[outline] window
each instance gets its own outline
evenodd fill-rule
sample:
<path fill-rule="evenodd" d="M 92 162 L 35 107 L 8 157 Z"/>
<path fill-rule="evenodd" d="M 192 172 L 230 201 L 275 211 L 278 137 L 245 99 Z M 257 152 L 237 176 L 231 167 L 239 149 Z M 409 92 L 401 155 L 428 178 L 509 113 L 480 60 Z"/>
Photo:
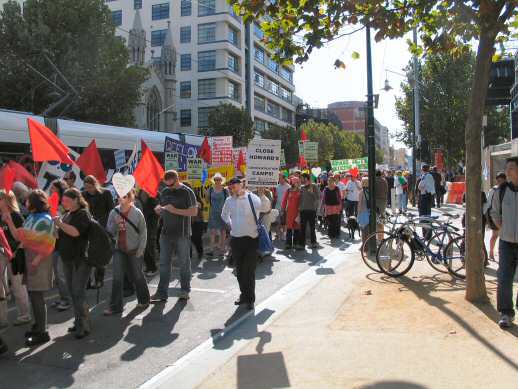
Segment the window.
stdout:
<path fill-rule="evenodd" d="M 266 130 L 266 122 L 262 120 L 258 119 L 255 119 L 254 124 L 255 130 L 260 133 Z"/>
<path fill-rule="evenodd" d="M 263 97 L 256 95 L 254 97 L 254 105 L 255 109 L 259 111 L 264 112 L 266 111 L 265 106 L 265 100 Z"/>
<path fill-rule="evenodd" d="M 184 110 L 180 110 L 180 126 L 183 127 L 187 127 L 191 126 L 191 111 L 190 109 L 186 109 Z"/>
<path fill-rule="evenodd" d="M 239 102 L 240 96 L 239 90 L 240 88 L 239 84 L 229 81 L 228 84 L 228 91 L 227 96 L 232 99 Z"/>
<path fill-rule="evenodd" d="M 198 108 L 198 128 L 207 128 L 209 124 L 209 120 L 208 120 L 210 112 L 215 108 L 212 107 L 205 107 L 201 108 Z"/>
<path fill-rule="evenodd" d="M 183 81 L 181 82 L 180 83 L 180 98 L 191 98 L 191 81 Z"/>
<path fill-rule="evenodd" d="M 198 52 L 198 71 L 201 72 L 215 70 L 216 68 L 216 51 L 206 51 L 202 52 Z"/>
<path fill-rule="evenodd" d="M 160 100 L 161 102 L 160 96 L 155 87 L 151 92 L 148 97 L 146 108 L 146 120 L 147 128 L 151 130 L 160 131 L 160 117 L 161 107 Z"/>
<path fill-rule="evenodd" d="M 272 102 L 268 101 L 267 104 L 266 108 L 266 112 L 272 116 L 279 118 L 280 116 L 280 106 Z"/>
<path fill-rule="evenodd" d="M 264 88 L 264 75 L 260 73 L 256 72 L 255 73 L 255 84 L 258 86 L 262 88 Z"/>
<path fill-rule="evenodd" d="M 156 20 L 167 19 L 169 18 L 169 3 L 163 3 L 159 4 L 156 4 L 152 5 L 152 20 Z"/>
<path fill-rule="evenodd" d="M 264 50 L 258 47 L 255 47 L 255 51 L 254 55 L 256 60 L 259 62 L 264 64 L 265 59 L 265 55 Z"/>
<path fill-rule="evenodd" d="M 279 86 L 276 82 L 272 81 L 269 82 L 270 86 L 269 90 L 275 95 L 279 95 Z"/>
<path fill-rule="evenodd" d="M 153 47 L 162 46 L 165 39 L 167 33 L 167 29 L 162 29 L 164 30 L 156 30 L 151 32 L 151 46 Z"/>
<path fill-rule="evenodd" d="M 134 9 L 136 10 L 138 9 L 142 9 L 142 0 L 134 0 Z"/>
<path fill-rule="evenodd" d="M 187 43 L 191 42 L 191 26 L 184 26 L 180 28 L 180 43 Z"/>
<path fill-rule="evenodd" d="M 273 72 L 278 73 L 279 66 L 277 62 L 271 59 L 269 59 L 268 64 L 268 68 L 273 71 Z"/>
<path fill-rule="evenodd" d="M 287 110 L 287 119 L 286 121 L 291 124 L 293 123 L 293 112 L 289 110 Z"/>
<path fill-rule="evenodd" d="M 190 71 L 191 69 L 191 54 L 181 54 L 180 59 L 180 70 L 183 71 Z"/>
<path fill-rule="evenodd" d="M 264 37 L 264 33 L 260 26 L 256 23 L 254 23 L 254 35 L 259 39 L 263 39 Z"/>
<path fill-rule="evenodd" d="M 233 28 L 229 26 L 228 39 L 234 46 L 239 47 L 238 35 L 238 31 Z"/>
<path fill-rule="evenodd" d="M 290 102 L 292 101 L 292 96 L 290 91 L 282 87 L 280 87 L 280 97 L 284 100 Z"/>
<path fill-rule="evenodd" d="M 235 56 L 231 54 L 228 54 L 228 69 L 238 74 L 239 68 L 238 58 Z"/>
<path fill-rule="evenodd" d="M 214 42 L 216 39 L 216 23 L 210 23 L 206 24 L 202 24 L 198 25 L 198 43 L 205 43 Z"/>
<path fill-rule="evenodd" d="M 211 15 L 215 14 L 215 0 L 199 0 L 198 5 L 198 16 L 202 16 Z"/>
<path fill-rule="evenodd" d="M 113 22 L 115 26 L 121 26 L 122 24 L 122 10 L 111 11 L 112 22 Z"/>
<path fill-rule="evenodd" d="M 191 0 L 181 0 L 181 16 L 191 16 L 192 12 L 192 4 Z"/>
<path fill-rule="evenodd" d="M 216 79 L 202 79 L 198 80 L 198 98 L 212 98 L 216 97 Z"/>
<path fill-rule="evenodd" d="M 290 82 L 291 84 L 293 81 L 293 73 L 289 70 L 284 67 L 281 67 L 280 69 L 280 73 L 281 77 Z"/>

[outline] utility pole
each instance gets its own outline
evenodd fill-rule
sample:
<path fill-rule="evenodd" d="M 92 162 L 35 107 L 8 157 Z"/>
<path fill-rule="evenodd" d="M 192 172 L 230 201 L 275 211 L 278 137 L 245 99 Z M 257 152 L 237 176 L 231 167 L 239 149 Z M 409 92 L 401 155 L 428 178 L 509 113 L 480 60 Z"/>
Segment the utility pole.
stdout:
<path fill-rule="evenodd" d="M 413 76 L 414 80 L 413 85 L 413 94 L 414 128 L 413 134 L 412 167 L 412 175 L 413 181 L 412 190 L 414 194 L 414 206 L 417 202 L 415 197 L 416 195 L 416 190 L 415 185 L 417 181 L 417 151 L 421 142 L 420 129 L 420 107 L 419 82 L 419 78 L 418 59 L 416 53 L 413 56 Z M 417 45 L 417 28 L 413 28 L 413 37 L 414 45 Z"/>
<path fill-rule="evenodd" d="M 371 233 L 376 231 L 376 221 L 375 182 L 376 176 L 375 161 L 375 140 L 374 117 L 374 97 L 373 92 L 372 69 L 371 40 L 370 28 L 367 24 L 366 31 L 367 70 L 367 140 L 368 162 L 369 190 L 369 208 L 370 210 L 369 229 Z M 368 250 L 375 250 L 375 247 L 372 247 Z M 371 240 L 374 246 L 375 246 L 375 241 Z"/>

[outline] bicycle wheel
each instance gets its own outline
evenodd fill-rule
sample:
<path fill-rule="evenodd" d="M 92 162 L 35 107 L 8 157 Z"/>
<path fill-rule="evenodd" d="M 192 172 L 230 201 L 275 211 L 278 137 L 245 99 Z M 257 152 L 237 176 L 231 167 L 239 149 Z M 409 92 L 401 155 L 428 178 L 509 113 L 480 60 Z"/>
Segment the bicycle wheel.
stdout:
<path fill-rule="evenodd" d="M 376 261 L 381 271 L 386 274 L 393 277 L 398 277 L 407 273 L 413 265 L 415 258 L 415 254 L 409 243 L 397 236 L 391 236 L 380 243 L 377 252 Z"/>
<path fill-rule="evenodd" d="M 466 277 L 465 255 L 466 255 L 465 239 L 464 236 L 459 236 L 451 241 L 446 247 L 444 251 L 444 259 L 448 268 L 449 273 L 456 277 L 460 279 L 465 279 Z M 481 258 L 484 264 L 487 263 L 487 252 L 483 244 L 481 251 Z"/>
<path fill-rule="evenodd" d="M 455 238 L 462 235 L 454 233 L 443 231 L 439 231 L 432 236 L 427 245 L 428 249 L 433 253 L 436 254 L 437 258 L 434 258 L 430 255 L 425 255 L 427 261 L 430 266 L 435 270 L 441 273 L 450 273 L 444 263 L 439 258 L 445 248 L 450 241 L 450 237 Z"/>
<path fill-rule="evenodd" d="M 362 259 L 366 266 L 372 270 L 380 273 L 382 272 L 378 266 L 376 260 L 377 250 L 381 241 L 392 235 L 385 231 L 380 231 L 373 233 L 369 234 L 366 240 L 362 244 L 361 249 L 361 253 Z M 370 245 L 372 241 L 374 249 L 372 250 Z"/>

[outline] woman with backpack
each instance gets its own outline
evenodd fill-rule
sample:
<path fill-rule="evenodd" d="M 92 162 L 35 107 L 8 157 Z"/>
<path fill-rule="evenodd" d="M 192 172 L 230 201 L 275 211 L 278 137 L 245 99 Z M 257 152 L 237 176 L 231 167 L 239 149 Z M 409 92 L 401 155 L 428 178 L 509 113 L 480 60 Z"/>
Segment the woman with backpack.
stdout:
<path fill-rule="evenodd" d="M 65 191 L 62 199 L 62 203 L 65 213 L 62 217 L 55 217 L 56 226 L 59 227 L 57 247 L 60 255 L 62 259 L 66 283 L 72 300 L 74 311 L 75 321 L 73 326 L 67 330 L 74 335 L 78 339 L 83 338 L 89 334 L 91 330 L 91 326 L 88 306 L 86 300 L 86 288 L 91 269 L 87 261 L 88 234 L 91 221 L 91 216 L 88 209 L 88 204 L 80 192 L 77 188 L 70 188 Z"/>
<path fill-rule="evenodd" d="M 127 274 L 131 282 L 135 285 L 138 303 L 136 308 L 145 309 L 149 306 L 150 298 L 149 290 L 142 269 L 142 262 L 146 246 L 147 234 L 146 223 L 143 213 L 134 205 L 135 197 L 135 193 L 133 189 L 124 196 L 119 198 L 119 205 L 112 210 L 109 216 L 107 224 L 107 230 L 116 240 L 115 251 L 113 257 L 113 273 L 112 290 L 109 308 L 104 311 L 105 316 L 122 313 L 123 309 L 123 286 L 124 274 Z"/>
<path fill-rule="evenodd" d="M 29 331 L 25 333 L 26 340 L 25 344 L 30 347 L 48 342 L 50 338 L 47 330 L 47 309 L 44 297 L 44 293 L 51 289 L 53 284 L 52 255 L 55 244 L 55 232 L 54 223 L 49 212 L 50 208 L 47 195 L 44 191 L 38 189 L 31 192 L 28 197 L 26 202 L 29 215 L 21 228 L 16 228 L 10 214 L 4 219 L 15 239 L 23 244 L 25 255 L 25 264 L 24 283 L 27 288 L 33 312 L 34 323 Z"/>
<path fill-rule="evenodd" d="M 208 228 L 210 236 L 210 246 L 207 254 L 208 256 L 217 255 L 224 255 L 226 251 L 226 243 L 227 239 L 226 235 L 227 231 L 227 227 L 221 217 L 223 206 L 226 200 L 229 196 L 228 190 L 223 186 L 225 179 L 220 173 L 216 173 L 212 179 L 213 186 L 208 191 L 208 197 L 210 205 L 208 225 Z M 215 241 L 217 235 L 219 236 L 218 245 L 217 247 Z"/>

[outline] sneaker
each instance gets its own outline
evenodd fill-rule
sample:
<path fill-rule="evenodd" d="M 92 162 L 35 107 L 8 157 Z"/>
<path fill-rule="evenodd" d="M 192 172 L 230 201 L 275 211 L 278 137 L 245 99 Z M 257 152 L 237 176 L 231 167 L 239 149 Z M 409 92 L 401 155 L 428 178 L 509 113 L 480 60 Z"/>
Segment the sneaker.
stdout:
<path fill-rule="evenodd" d="M 189 293 L 190 292 L 185 291 L 181 291 L 179 295 L 179 299 L 182 300 L 188 300 L 190 298 Z"/>
<path fill-rule="evenodd" d="M 31 318 L 29 317 L 18 317 L 13 323 L 14 326 L 19 326 L 28 324 L 31 322 Z"/>
<path fill-rule="evenodd" d="M 498 323 L 498 324 L 502 329 L 510 327 L 513 320 L 514 320 L 514 315 L 513 317 L 505 314 L 502 314 Z"/>
<path fill-rule="evenodd" d="M 153 303 L 158 303 L 167 302 L 167 297 L 163 297 L 157 294 L 154 294 L 154 295 L 150 297 L 150 302 Z"/>
<path fill-rule="evenodd" d="M 71 306 L 69 302 L 65 301 L 61 301 L 59 305 L 55 308 L 60 311 L 65 311 L 69 309 L 70 309 Z"/>
<path fill-rule="evenodd" d="M 46 343 L 46 342 L 50 341 L 50 337 L 47 331 L 42 333 L 35 333 L 26 339 L 25 344 L 29 347 L 35 346 Z"/>

